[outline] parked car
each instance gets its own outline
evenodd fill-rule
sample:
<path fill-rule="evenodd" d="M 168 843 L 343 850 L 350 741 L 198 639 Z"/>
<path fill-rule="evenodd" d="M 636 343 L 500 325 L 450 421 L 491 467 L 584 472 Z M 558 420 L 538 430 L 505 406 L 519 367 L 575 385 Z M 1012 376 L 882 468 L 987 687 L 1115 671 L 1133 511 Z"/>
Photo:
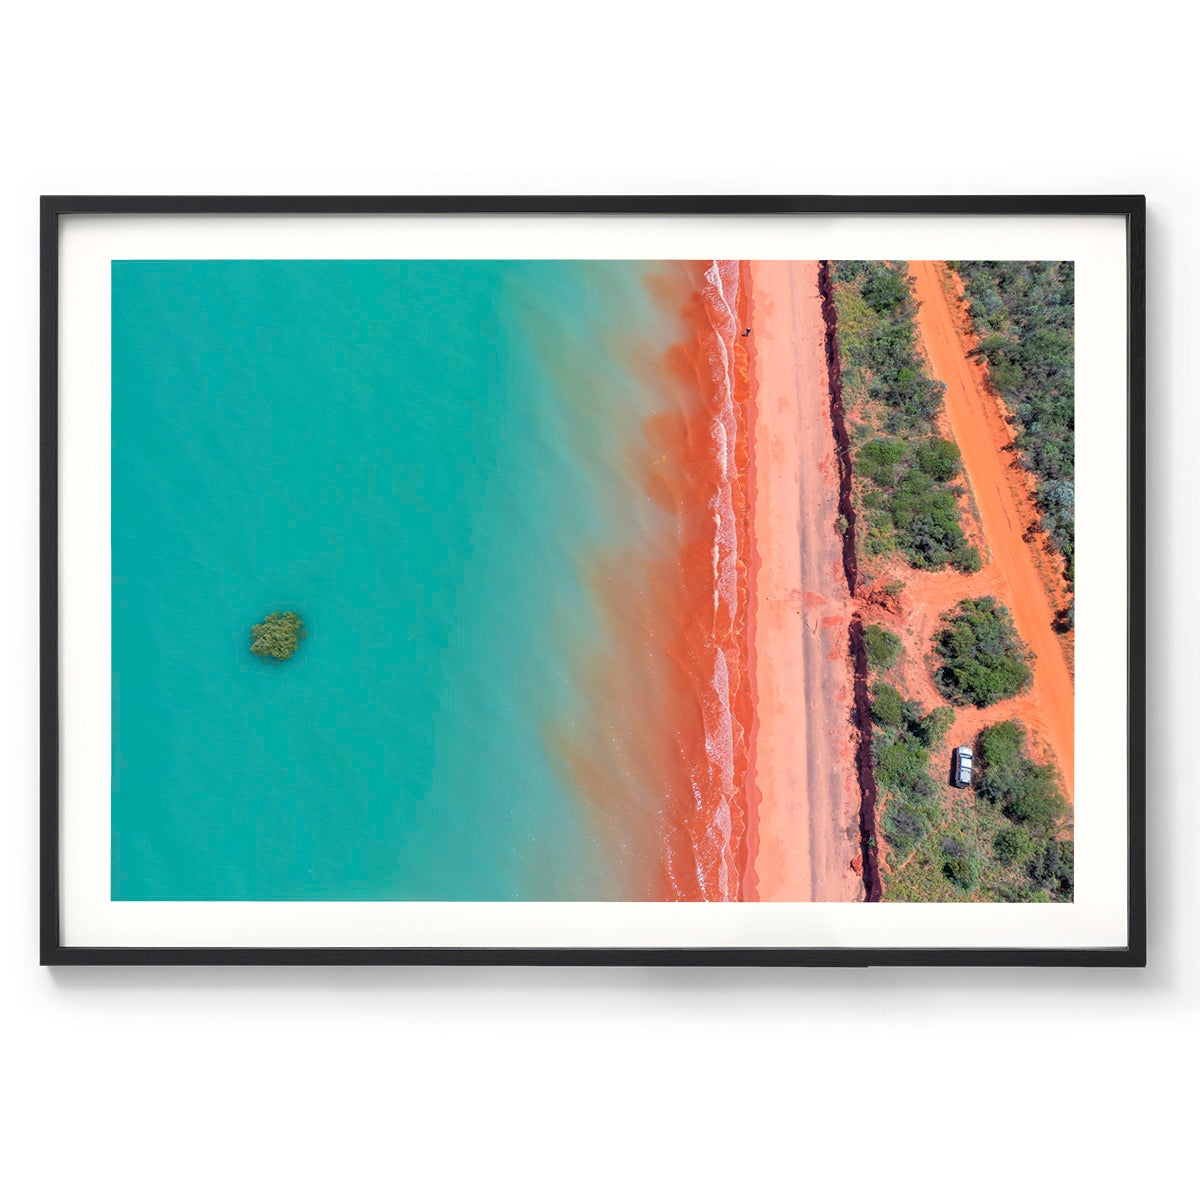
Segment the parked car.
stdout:
<path fill-rule="evenodd" d="M 953 751 L 952 774 L 954 786 L 961 788 L 969 788 L 972 782 L 973 756 L 970 746 L 959 746 Z"/>

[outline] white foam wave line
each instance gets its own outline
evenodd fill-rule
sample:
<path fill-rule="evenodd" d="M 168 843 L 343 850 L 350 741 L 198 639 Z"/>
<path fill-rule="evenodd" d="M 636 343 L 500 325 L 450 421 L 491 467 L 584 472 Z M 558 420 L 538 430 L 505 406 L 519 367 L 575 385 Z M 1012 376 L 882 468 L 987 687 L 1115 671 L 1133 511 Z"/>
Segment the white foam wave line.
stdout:
<path fill-rule="evenodd" d="M 721 701 L 716 707 L 715 720 L 710 724 L 707 706 L 705 712 L 705 742 L 710 764 L 715 765 L 718 775 L 718 794 L 720 798 L 712 820 L 720 836 L 716 848 L 719 854 L 718 883 L 719 896 L 728 900 L 732 866 L 732 820 L 731 807 L 733 788 L 733 721 L 730 706 L 730 683 L 728 665 L 723 650 L 718 648 L 714 664 L 713 689 Z"/>
<path fill-rule="evenodd" d="M 738 428 L 734 399 L 733 354 L 737 333 L 736 304 L 739 263 L 735 260 L 715 260 L 705 273 L 706 285 L 702 292 L 715 343 L 709 359 L 715 402 L 710 428 L 719 475 L 717 489 L 710 501 L 714 527 L 713 553 L 713 634 L 724 601 L 732 624 L 737 614 L 737 527 L 733 504 L 731 449 L 736 443 Z M 700 788 L 693 774 L 692 781 L 696 813 L 703 818 L 691 838 L 697 879 L 705 899 L 728 900 L 738 878 L 732 848 L 733 742 L 732 687 L 724 651 L 717 647 L 711 693 L 702 706 L 711 788 Z M 716 810 L 709 815 L 702 810 L 705 794 L 717 796 Z M 714 865 L 716 869 L 715 894 L 709 889 Z"/>
<path fill-rule="evenodd" d="M 736 444 L 738 429 L 736 416 L 732 362 L 734 341 L 737 335 L 736 310 L 738 263 L 734 260 L 716 260 L 704 274 L 708 286 L 703 290 L 708 316 L 715 335 L 716 357 L 709 360 L 717 387 L 717 404 L 711 426 L 720 472 L 720 483 L 711 503 L 714 513 L 714 625 L 720 598 L 724 600 L 729 609 L 731 622 L 737 616 L 737 537 L 732 502 L 729 454 L 730 447 Z"/>

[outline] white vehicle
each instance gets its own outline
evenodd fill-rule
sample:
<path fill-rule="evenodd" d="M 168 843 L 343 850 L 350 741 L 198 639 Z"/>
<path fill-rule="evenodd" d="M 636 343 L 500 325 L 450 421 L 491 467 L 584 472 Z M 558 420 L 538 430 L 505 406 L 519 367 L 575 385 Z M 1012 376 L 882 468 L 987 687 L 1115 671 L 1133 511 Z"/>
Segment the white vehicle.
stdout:
<path fill-rule="evenodd" d="M 961 788 L 967 788 L 971 786 L 972 780 L 973 758 L 972 749 L 968 746 L 960 746 L 953 752 L 952 775 L 954 786 Z"/>

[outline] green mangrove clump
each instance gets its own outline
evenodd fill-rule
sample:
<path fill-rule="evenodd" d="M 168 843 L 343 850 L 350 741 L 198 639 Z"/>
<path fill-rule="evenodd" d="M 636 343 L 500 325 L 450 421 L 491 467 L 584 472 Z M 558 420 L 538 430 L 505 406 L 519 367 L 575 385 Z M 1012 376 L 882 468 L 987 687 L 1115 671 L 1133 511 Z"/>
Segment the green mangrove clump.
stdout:
<path fill-rule="evenodd" d="M 1007 609 L 990 596 L 961 601 L 955 609 L 945 614 L 934 638 L 933 649 L 942 661 L 935 673 L 935 681 L 941 693 L 955 704 L 986 707 L 1027 690 L 1032 684 L 1031 652 L 1018 636 L 1014 623 Z"/>
<path fill-rule="evenodd" d="M 267 616 L 262 623 L 252 626 L 250 651 L 255 655 L 276 660 L 286 660 L 297 650 L 300 638 L 307 636 L 302 629 L 302 621 L 295 612 L 275 612 Z"/>

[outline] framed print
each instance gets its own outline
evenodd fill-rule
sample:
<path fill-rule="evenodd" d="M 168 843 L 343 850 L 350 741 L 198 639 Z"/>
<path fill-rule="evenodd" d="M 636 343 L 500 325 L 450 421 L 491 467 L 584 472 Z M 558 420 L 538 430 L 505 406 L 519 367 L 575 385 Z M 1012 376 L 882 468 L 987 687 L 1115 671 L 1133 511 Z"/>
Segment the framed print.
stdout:
<path fill-rule="evenodd" d="M 1075 197 L 44 197 L 42 208 L 42 958 L 45 963 L 540 963 L 813 965 L 1144 964 L 1144 199 Z"/>

